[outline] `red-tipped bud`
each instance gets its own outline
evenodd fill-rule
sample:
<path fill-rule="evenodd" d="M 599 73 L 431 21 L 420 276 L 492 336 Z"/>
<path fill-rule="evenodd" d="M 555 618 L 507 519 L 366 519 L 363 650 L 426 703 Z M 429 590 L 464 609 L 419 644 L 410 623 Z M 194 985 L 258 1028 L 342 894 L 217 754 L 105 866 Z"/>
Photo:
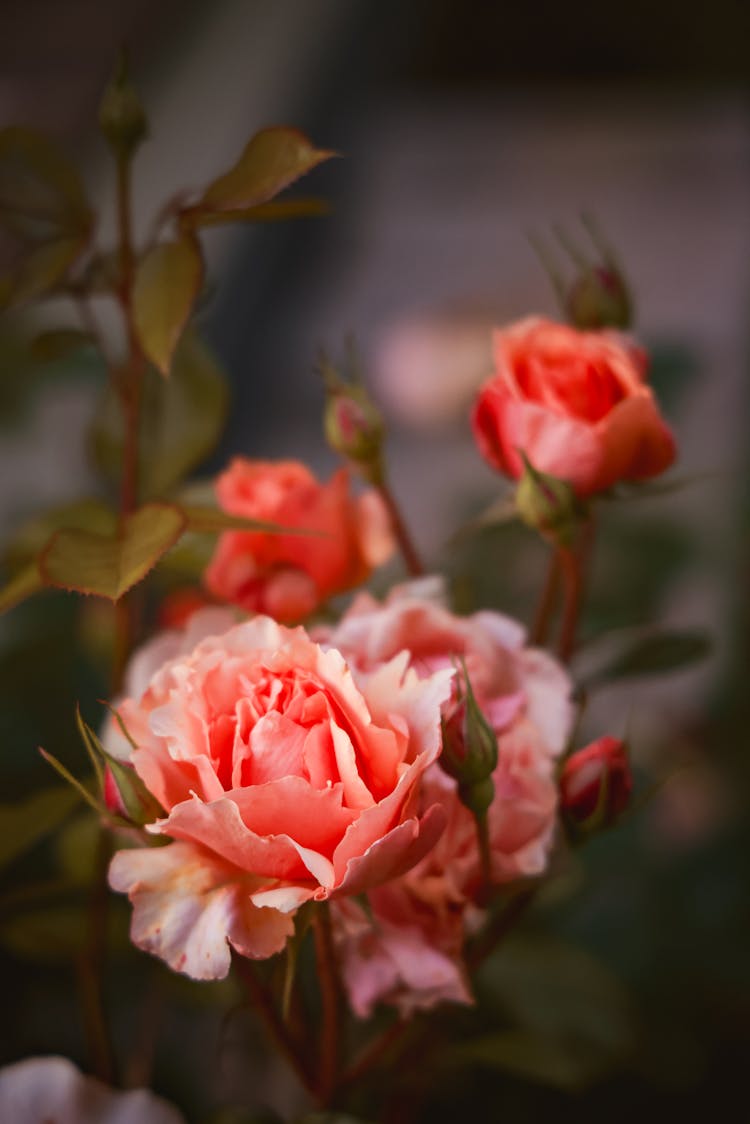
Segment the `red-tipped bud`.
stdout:
<path fill-rule="evenodd" d="M 606 735 L 571 755 L 565 763 L 560 776 L 560 797 L 562 810 L 567 819 L 578 828 L 589 831 L 609 826 L 627 807 L 632 789 L 632 777 L 627 748 L 624 741 Z"/>
<path fill-rule="evenodd" d="M 354 463 L 368 474 L 371 467 L 379 470 L 384 429 L 382 416 L 363 389 L 357 386 L 344 385 L 336 389 L 329 389 L 325 412 L 324 425 L 326 438 L 332 449 Z"/>
<path fill-rule="evenodd" d="M 566 310 L 569 321 L 578 328 L 585 330 L 609 327 L 623 329 L 630 327 L 632 319 L 632 299 L 627 285 L 622 275 L 614 265 L 607 264 L 593 266 L 582 273 L 572 285 L 566 299 Z"/>

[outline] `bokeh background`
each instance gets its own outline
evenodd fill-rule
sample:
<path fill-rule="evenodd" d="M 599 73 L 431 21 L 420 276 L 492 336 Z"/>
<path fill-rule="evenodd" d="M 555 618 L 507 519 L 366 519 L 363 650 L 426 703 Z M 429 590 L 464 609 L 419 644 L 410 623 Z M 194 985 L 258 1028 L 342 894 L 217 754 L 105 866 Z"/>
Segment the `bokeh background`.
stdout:
<path fill-rule="evenodd" d="M 347 333 L 355 334 L 374 394 L 389 416 L 393 483 L 425 556 L 453 576 L 460 605 L 487 604 L 527 619 L 545 559 L 528 532 L 508 526 L 455 542 L 453 531 L 498 495 L 498 483 L 475 454 L 466 416 L 473 391 L 489 369 L 489 328 L 532 312 L 555 315 L 555 296 L 528 241 L 529 230 L 547 236 L 556 222 L 581 238 L 578 214 L 591 209 L 621 253 L 637 302 L 636 330 L 653 355 L 653 382 L 680 444 L 679 489 L 604 512 L 585 623 L 583 664 L 625 630 L 654 623 L 709 632 L 712 654 L 697 667 L 655 679 L 631 679 L 598 693 L 586 715 L 586 730 L 630 734 L 645 801 L 624 827 L 593 844 L 564 872 L 525 925 L 538 957 L 511 948 L 486 994 L 563 1046 L 555 1055 L 475 1062 L 466 1079 L 448 1065 L 438 1086 L 414 1095 L 412 1119 L 449 1120 L 460 1110 L 481 1119 L 611 1121 L 716 1111 L 742 1094 L 750 1031 L 750 772 L 747 673 L 750 218 L 749 7 L 729 0 L 673 6 L 650 3 L 512 5 L 406 0 L 159 0 L 4 0 L 0 5 L 0 123 L 46 128 L 79 158 L 106 231 L 111 227 L 112 172 L 95 127 L 96 103 L 123 42 L 151 121 L 151 138 L 137 159 L 136 199 L 141 232 L 166 194 L 203 184 L 233 161 L 250 134 L 267 124 L 292 123 L 341 154 L 305 185 L 332 203 L 328 217 L 206 235 L 212 287 L 201 313 L 201 325 L 228 374 L 233 402 L 224 441 L 204 471 L 215 471 L 233 454 L 301 457 L 325 473 L 335 464 L 320 435 L 322 387 L 312 368 L 320 347 L 341 355 Z M 119 947 L 116 933 L 109 991 L 128 1080 L 148 1079 L 202 1122 L 221 1105 L 263 1102 L 280 1091 L 294 1104 L 282 1071 L 267 1066 L 262 1088 L 249 1058 L 264 1047 L 247 1012 L 224 1019 L 236 998 L 230 988 L 153 981 L 154 966 Z M 51 593 L 0 620 L 0 802 L 6 806 L 48 780 L 35 746 L 80 764 L 72 715 L 77 699 L 93 714 L 107 686 L 96 656 L 97 609 Z M 70 963 L 80 952 L 74 912 L 33 892 L 47 878 L 85 883 L 92 824 L 74 812 L 62 841 L 33 850 L 0 881 L 0 969 L 3 975 L 2 1061 L 59 1051 L 86 1065 Z M 85 440 L 100 374 L 94 362 L 34 365 L 23 343 L 31 331 L 71 315 L 59 301 L 40 312 L 0 319 L 0 530 L 5 540 L 28 514 L 93 490 Z"/>

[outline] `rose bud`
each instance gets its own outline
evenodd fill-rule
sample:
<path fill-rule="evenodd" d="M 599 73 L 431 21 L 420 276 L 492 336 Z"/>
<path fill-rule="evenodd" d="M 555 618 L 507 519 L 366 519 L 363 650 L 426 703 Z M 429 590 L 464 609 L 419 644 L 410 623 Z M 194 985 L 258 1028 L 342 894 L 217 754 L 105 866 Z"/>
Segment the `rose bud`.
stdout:
<path fill-rule="evenodd" d="M 567 482 L 551 475 L 537 471 L 524 453 L 520 450 L 524 465 L 524 470 L 516 491 L 515 499 L 516 509 L 521 520 L 558 544 L 569 545 L 574 538 L 576 529 L 584 513 L 581 504 L 577 502 L 574 490 Z"/>
<path fill-rule="evenodd" d="M 585 831 L 595 830 L 612 824 L 628 805 L 632 787 L 632 777 L 626 743 L 611 736 L 605 736 L 571 755 L 565 763 L 560 776 L 560 797 L 562 810 L 568 820 Z"/>
<path fill-rule="evenodd" d="M 632 319 L 632 299 L 626 283 L 622 275 L 613 264 L 593 266 L 585 270 L 571 286 L 565 302 L 568 320 L 578 329 L 628 328 Z"/>
<path fill-rule="evenodd" d="M 494 785 L 492 774 L 498 763 L 498 750 L 497 737 L 478 705 L 468 677 L 464 672 L 465 691 L 459 698 L 453 711 L 448 718 L 441 719 L 442 735 L 442 749 L 440 763 L 445 772 L 457 780 L 460 800 L 478 817 L 484 817 L 494 797 Z"/>
<path fill-rule="evenodd" d="M 362 382 L 356 354 L 351 347 L 348 362 L 353 377 L 344 378 L 324 354 L 320 360 L 318 368 L 324 381 L 326 392 L 326 403 L 324 417 L 325 436 L 331 448 L 354 464 L 369 482 L 377 484 L 383 479 L 382 450 L 384 427 L 382 415 L 371 399 Z"/>
<path fill-rule="evenodd" d="M 343 389 L 329 390 L 324 417 L 324 424 L 326 439 L 333 450 L 365 470 L 365 474 L 370 478 L 379 472 L 384 427 L 382 417 L 362 387 L 347 386 Z"/>
<path fill-rule="evenodd" d="M 114 75 L 104 92 L 99 107 L 99 127 L 115 154 L 128 159 L 148 135 L 148 124 L 144 109 L 136 92 L 128 77 L 125 55 L 121 55 Z"/>

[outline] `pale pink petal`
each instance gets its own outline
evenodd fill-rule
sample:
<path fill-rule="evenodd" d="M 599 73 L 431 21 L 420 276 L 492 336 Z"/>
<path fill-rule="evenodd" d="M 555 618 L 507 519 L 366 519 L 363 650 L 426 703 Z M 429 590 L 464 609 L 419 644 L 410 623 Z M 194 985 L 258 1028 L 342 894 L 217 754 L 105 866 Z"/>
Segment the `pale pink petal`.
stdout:
<path fill-rule="evenodd" d="M 113 857 L 109 877 L 113 889 L 128 893 L 134 908 L 130 936 L 137 946 L 160 957 L 172 968 L 196 979 L 216 979 L 225 977 L 230 967 L 230 944 L 243 955 L 254 958 L 266 958 L 282 949 L 293 928 L 292 919 L 274 909 L 259 909 L 251 902 L 251 892 L 259 887 L 257 879 L 218 860 L 203 849 L 184 843 L 173 843 L 163 847 L 120 851 Z"/>
<path fill-rule="evenodd" d="M 549 654 L 539 649 L 527 649 L 520 656 L 520 676 L 527 702 L 527 717 L 536 726 L 549 753 L 553 756 L 558 756 L 566 746 L 572 730 L 575 712 L 572 697 L 572 683 L 566 670 Z"/>
<path fill-rule="evenodd" d="M 113 1090 L 93 1078 L 82 1075 L 70 1061 L 61 1057 L 51 1056 L 29 1058 L 0 1070 L 0 1120 L 9 1124 L 184 1124 L 184 1118 L 178 1110 L 149 1091 L 141 1089 L 125 1091 Z"/>

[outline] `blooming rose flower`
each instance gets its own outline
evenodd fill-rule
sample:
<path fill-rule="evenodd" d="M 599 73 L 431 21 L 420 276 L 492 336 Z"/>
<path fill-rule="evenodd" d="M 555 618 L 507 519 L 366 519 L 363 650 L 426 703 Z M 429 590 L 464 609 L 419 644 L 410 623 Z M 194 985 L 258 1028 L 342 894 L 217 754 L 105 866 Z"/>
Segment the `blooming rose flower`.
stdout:
<path fill-rule="evenodd" d="M 425 583 L 413 583 L 393 592 L 383 606 L 363 594 L 328 637 L 355 667 L 373 668 L 406 646 L 413 669 L 425 676 L 462 659 L 480 707 L 498 737 L 498 764 L 493 774 L 495 793 L 488 815 L 493 881 L 500 882 L 540 874 L 545 868 L 553 834 L 557 805 L 553 761 L 566 745 L 572 722 L 571 683 L 564 669 L 546 653 L 524 647 L 524 629 L 511 619 L 489 611 L 460 619 L 433 599 L 424 599 Z M 446 999 L 468 1002 L 470 998 L 460 952 L 470 919 L 475 916 L 482 879 L 474 818 L 458 798 L 457 784 L 436 764 L 426 772 L 420 793 L 425 805 L 441 804 L 447 819 L 446 828 L 431 851 L 403 877 L 369 893 L 373 924 L 349 902 L 336 907 L 335 916 L 348 993 L 355 1013 L 367 1014 L 378 999 L 395 1003 L 404 1014 Z"/>
<path fill-rule="evenodd" d="M 496 373 L 481 387 L 472 415 L 473 431 L 481 453 L 495 469 L 517 479 L 523 472 L 522 450 L 536 469 L 568 481 L 580 497 L 604 491 L 620 480 L 642 480 L 663 472 L 675 459 L 674 439 L 662 419 L 650 388 L 645 384 L 646 356 L 625 337 L 610 331 L 582 331 L 539 318 L 528 318 L 494 334 Z"/>
<path fill-rule="evenodd" d="M 147 1090 L 114 1091 L 95 1079 L 83 1076 L 69 1060 L 52 1056 L 31 1058 L 0 1070 L 0 1120 L 16 1124 L 184 1124 L 184 1119 L 177 1109 Z"/>
<path fill-rule="evenodd" d="M 218 598 L 238 605 L 248 611 L 265 613 L 281 621 L 294 622 L 310 614 L 329 597 L 364 582 L 375 567 L 386 561 L 395 547 L 386 510 L 378 494 L 372 489 L 355 499 L 349 492 L 349 475 L 347 469 L 338 470 L 325 485 L 320 483 L 304 465 L 295 461 L 266 462 L 235 458 L 215 483 L 219 505 L 230 514 L 316 532 L 318 535 L 288 535 L 259 532 L 229 531 L 222 534 L 204 577 L 208 589 Z"/>
<path fill-rule="evenodd" d="M 138 749 L 117 746 L 167 813 L 147 830 L 173 839 L 169 846 L 120 851 L 113 860 L 109 880 L 114 889 L 128 892 L 135 907 L 131 932 L 134 942 L 194 978 L 219 978 L 229 970 L 229 945 L 247 957 L 265 958 L 280 950 L 293 929 L 291 914 L 304 902 L 360 892 L 403 873 L 432 847 L 445 821 L 441 807 L 417 807 L 419 780 L 440 751 L 439 709 L 450 692 L 452 671 L 443 669 L 424 679 L 408 668 L 406 655 L 385 662 L 369 676 L 351 671 L 338 651 L 323 651 L 301 628 L 287 629 L 266 617 L 257 617 L 220 635 L 206 636 L 191 652 L 170 658 L 150 679 L 140 695 L 123 700 L 118 711 Z M 191 618 L 191 628 L 203 629 L 202 613 Z"/>

